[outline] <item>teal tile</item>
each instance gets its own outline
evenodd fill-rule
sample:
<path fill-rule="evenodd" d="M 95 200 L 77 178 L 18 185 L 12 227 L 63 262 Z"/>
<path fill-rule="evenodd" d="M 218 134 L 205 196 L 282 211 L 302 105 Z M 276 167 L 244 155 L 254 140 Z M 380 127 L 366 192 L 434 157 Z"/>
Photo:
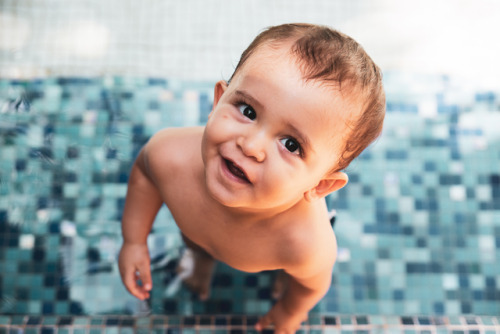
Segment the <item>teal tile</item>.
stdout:
<path fill-rule="evenodd" d="M 122 334 L 133 334 L 135 333 L 134 328 L 121 327 L 120 329 L 119 327 L 119 333 Z"/>
<path fill-rule="evenodd" d="M 91 327 L 88 332 L 90 334 L 104 334 L 105 332 L 105 328 L 99 328 Z"/>
<path fill-rule="evenodd" d="M 57 329 L 56 333 L 59 334 L 70 334 L 74 332 L 67 328 L 57 328 Z"/>
<path fill-rule="evenodd" d="M 148 328 L 138 328 L 134 331 L 138 334 L 147 334 L 151 333 L 151 330 Z"/>
<path fill-rule="evenodd" d="M 15 315 L 11 317 L 10 324 L 13 325 L 24 325 L 27 319 L 26 316 L 16 315 Z"/>
<path fill-rule="evenodd" d="M 107 327 L 106 326 L 104 334 L 105 333 L 106 334 L 119 334 L 120 330 L 119 332 L 119 327 Z"/>
<path fill-rule="evenodd" d="M 95 317 L 95 316 L 90 319 L 90 325 L 92 326 L 96 326 L 105 325 L 105 319 L 102 317 Z"/>

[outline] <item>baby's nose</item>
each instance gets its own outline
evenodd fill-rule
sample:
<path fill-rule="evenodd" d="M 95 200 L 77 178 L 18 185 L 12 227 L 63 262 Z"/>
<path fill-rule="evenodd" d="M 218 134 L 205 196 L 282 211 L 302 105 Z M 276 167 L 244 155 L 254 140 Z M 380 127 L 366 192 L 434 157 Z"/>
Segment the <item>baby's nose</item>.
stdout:
<path fill-rule="evenodd" d="M 245 135 L 241 135 L 237 140 L 237 144 L 241 149 L 246 156 L 254 158 L 256 161 L 261 162 L 265 160 L 266 156 L 266 147 L 267 139 L 265 133 L 261 132 L 253 132 L 255 133 Z"/>

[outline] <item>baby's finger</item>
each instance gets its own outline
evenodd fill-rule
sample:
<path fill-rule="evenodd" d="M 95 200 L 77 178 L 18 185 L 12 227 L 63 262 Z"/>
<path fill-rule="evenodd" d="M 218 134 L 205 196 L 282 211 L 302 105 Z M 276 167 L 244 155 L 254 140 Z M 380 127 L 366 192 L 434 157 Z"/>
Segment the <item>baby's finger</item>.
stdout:
<path fill-rule="evenodd" d="M 149 295 L 143 288 L 138 285 L 137 280 L 137 273 L 134 269 L 133 271 L 127 272 L 124 276 L 124 283 L 126 287 L 131 294 L 137 298 L 142 300 L 147 298 L 150 296 Z"/>
<path fill-rule="evenodd" d="M 149 265 L 141 265 L 139 269 L 139 278 L 141 281 L 143 290 L 147 291 L 151 291 L 152 287 L 152 284 L 151 273 Z"/>

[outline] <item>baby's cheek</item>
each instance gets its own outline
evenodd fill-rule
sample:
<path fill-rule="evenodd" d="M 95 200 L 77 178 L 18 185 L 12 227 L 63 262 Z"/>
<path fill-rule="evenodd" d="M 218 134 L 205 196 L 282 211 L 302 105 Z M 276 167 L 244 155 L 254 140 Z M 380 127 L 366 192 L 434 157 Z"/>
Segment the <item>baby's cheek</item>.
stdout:
<path fill-rule="evenodd" d="M 215 143 L 221 142 L 227 139 L 234 130 L 234 125 L 227 121 L 227 119 L 221 118 L 215 122 L 211 124 L 207 128 L 207 135 L 209 136 L 206 138 Z"/>
<path fill-rule="evenodd" d="M 209 119 L 206 125 L 205 130 L 204 136 L 206 140 L 212 140 L 212 139 L 217 132 L 217 128 L 218 126 L 216 121 L 215 123 L 213 118 L 211 119 Z"/>
<path fill-rule="evenodd" d="M 206 139 L 210 144 L 216 144 L 220 142 L 222 137 L 223 130 L 216 127 L 210 127 L 212 128 L 208 129 Z"/>

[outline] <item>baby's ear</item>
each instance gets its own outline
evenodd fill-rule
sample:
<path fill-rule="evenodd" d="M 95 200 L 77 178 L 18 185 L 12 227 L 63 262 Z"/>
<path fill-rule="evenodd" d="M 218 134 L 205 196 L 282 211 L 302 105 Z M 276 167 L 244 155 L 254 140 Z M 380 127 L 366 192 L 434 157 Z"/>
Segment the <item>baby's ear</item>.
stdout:
<path fill-rule="evenodd" d="M 215 108 L 223 94 L 226 90 L 228 86 L 227 82 L 223 80 L 219 80 L 215 85 L 214 90 L 214 98 L 213 109 Z"/>
<path fill-rule="evenodd" d="M 345 186 L 348 182 L 348 176 L 343 172 L 335 172 L 331 174 L 320 180 L 316 186 L 305 193 L 304 196 L 306 200 L 311 201 L 317 199 L 326 197 L 327 195 L 336 191 L 340 189 Z"/>
<path fill-rule="evenodd" d="M 228 85 L 226 81 L 222 80 L 220 80 L 215 84 L 214 91 L 214 101 L 212 109 L 208 116 L 209 117 L 210 117 L 218 103 L 223 94 L 226 90 Z"/>

